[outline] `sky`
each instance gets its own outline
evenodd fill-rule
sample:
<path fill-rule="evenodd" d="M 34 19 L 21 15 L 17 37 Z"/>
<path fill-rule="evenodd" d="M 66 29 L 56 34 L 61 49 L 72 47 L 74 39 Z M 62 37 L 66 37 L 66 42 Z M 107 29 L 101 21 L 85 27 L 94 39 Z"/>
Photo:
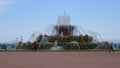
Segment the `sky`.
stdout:
<path fill-rule="evenodd" d="M 116 40 L 120 41 L 120 33 L 119 29 L 120 25 L 120 0 L 0 0 L 0 43 L 10 42 L 11 41 L 16 40 L 17 37 L 20 41 L 20 37 L 22 36 L 24 42 L 29 41 L 31 34 L 37 31 L 37 32 L 42 34 L 46 33 L 47 29 L 50 25 L 58 23 L 57 22 L 57 17 L 64 14 L 64 11 L 69 15 L 71 16 L 71 21 L 70 21 L 72 25 L 77 25 L 81 26 L 84 30 L 85 32 L 89 32 L 90 31 L 94 33 L 98 33 L 102 38 L 104 40 Z"/>

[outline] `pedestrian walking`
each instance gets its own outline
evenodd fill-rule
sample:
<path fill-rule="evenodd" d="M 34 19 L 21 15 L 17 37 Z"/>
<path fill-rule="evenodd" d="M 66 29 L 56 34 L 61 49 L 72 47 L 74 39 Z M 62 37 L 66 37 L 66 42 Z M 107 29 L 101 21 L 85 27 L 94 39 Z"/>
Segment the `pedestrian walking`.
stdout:
<path fill-rule="evenodd" d="M 109 44 L 109 52 L 113 51 L 114 52 L 115 52 L 114 47 L 114 46 L 113 42 Z"/>
<path fill-rule="evenodd" d="M 107 42 L 105 42 L 104 45 L 105 52 L 108 52 L 109 50 L 109 43 Z"/>

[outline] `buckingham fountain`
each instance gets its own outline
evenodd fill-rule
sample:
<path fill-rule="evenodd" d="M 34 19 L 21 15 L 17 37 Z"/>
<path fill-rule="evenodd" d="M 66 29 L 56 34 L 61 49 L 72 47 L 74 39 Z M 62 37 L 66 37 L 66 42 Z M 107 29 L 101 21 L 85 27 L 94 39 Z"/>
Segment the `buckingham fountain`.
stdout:
<path fill-rule="evenodd" d="M 64 50 L 71 49 L 79 49 L 77 50 L 84 49 L 92 49 L 96 47 L 97 45 L 97 44 L 93 42 L 94 37 L 90 36 L 87 34 L 85 34 L 85 32 L 80 26 L 72 25 L 70 22 L 70 16 L 68 15 L 64 12 L 64 15 L 60 16 L 58 16 L 57 22 L 58 23 L 51 26 L 49 26 L 49 28 L 47 30 L 45 35 L 40 34 L 39 36 L 38 34 L 34 41 L 30 42 L 32 41 L 28 41 L 27 43 L 23 43 L 25 44 L 21 46 L 18 46 L 18 48 L 20 47 L 26 49 L 31 49 L 32 46 L 34 46 L 36 50 L 48 49 L 51 50 L 62 50 L 66 49 Z"/>

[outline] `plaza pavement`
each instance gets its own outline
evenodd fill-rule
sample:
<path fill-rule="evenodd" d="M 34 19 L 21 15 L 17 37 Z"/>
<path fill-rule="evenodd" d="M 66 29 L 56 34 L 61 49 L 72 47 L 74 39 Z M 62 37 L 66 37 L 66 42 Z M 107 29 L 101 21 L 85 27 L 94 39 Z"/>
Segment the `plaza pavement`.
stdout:
<path fill-rule="evenodd" d="M 0 68 L 120 68 L 120 52 L 113 53 L 97 52 L 0 52 Z"/>

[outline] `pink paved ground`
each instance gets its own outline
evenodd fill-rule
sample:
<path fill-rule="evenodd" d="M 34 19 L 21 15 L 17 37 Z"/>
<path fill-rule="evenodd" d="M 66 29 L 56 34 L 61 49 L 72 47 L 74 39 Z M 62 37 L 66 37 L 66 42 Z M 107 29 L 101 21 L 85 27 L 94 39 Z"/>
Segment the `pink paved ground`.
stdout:
<path fill-rule="evenodd" d="M 0 52 L 0 68 L 120 68 L 120 52 L 112 53 L 96 52 Z"/>

